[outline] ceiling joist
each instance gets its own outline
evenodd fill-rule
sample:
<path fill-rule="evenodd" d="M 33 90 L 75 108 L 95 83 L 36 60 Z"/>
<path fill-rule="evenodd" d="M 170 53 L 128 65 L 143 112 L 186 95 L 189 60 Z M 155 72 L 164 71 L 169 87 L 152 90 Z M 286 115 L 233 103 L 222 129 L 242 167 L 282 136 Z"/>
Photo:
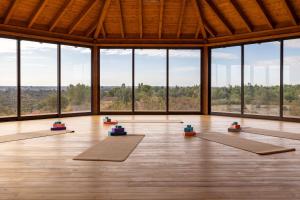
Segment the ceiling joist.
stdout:
<path fill-rule="evenodd" d="M 213 2 L 207 0 L 203 0 L 214 13 L 217 17 L 218 19 L 223 25 L 226 29 L 229 34 L 232 35 L 234 32 L 233 28 L 231 27 L 229 23 L 224 16 L 213 3 Z"/>
<path fill-rule="evenodd" d="M 292 7 L 289 3 L 289 2 L 285 0 L 281 0 L 283 6 L 287 13 L 293 24 L 293 25 L 297 25 L 297 17 L 293 9 L 292 8 Z"/>
<path fill-rule="evenodd" d="M 143 0 L 138 0 L 138 9 L 139 15 L 138 13 L 139 17 L 139 26 L 140 38 L 143 38 Z"/>
<path fill-rule="evenodd" d="M 111 0 L 108 0 L 104 1 L 104 4 L 99 18 L 96 28 L 94 35 L 94 39 L 97 39 L 99 36 L 99 34 L 103 26 L 104 20 L 106 16 L 107 12 L 111 2 Z"/>
<path fill-rule="evenodd" d="M 39 4 L 30 18 L 29 22 L 27 27 L 30 28 L 31 28 L 36 21 L 39 16 L 45 7 L 48 1 L 49 0 L 41 0 Z"/>
<path fill-rule="evenodd" d="M 116 0 L 117 6 L 119 11 L 120 19 L 120 24 L 121 34 L 122 38 L 125 38 L 125 32 L 124 28 L 123 15 L 122 8 L 120 0 Z"/>
<path fill-rule="evenodd" d="M 181 5 L 180 13 L 178 22 L 177 37 L 177 38 L 181 38 L 180 37 L 182 26 L 183 19 L 184 15 L 184 12 L 186 4 L 186 0 L 181 0 L 182 4 Z"/>
<path fill-rule="evenodd" d="M 164 0 L 160 0 L 160 8 L 159 21 L 158 36 L 160 40 L 162 36 L 162 27 L 163 23 L 164 9 Z"/>
<path fill-rule="evenodd" d="M 271 17 L 265 7 L 262 1 L 260 0 L 254 0 L 254 1 L 259 9 L 261 11 L 262 15 L 270 28 L 273 29 L 275 28 L 273 21 Z"/>
<path fill-rule="evenodd" d="M 235 10 L 238 14 L 241 19 L 245 25 L 248 31 L 248 32 L 252 32 L 253 30 L 252 26 L 246 15 L 244 13 L 239 5 L 236 0 L 229 0 L 229 1 Z"/>
<path fill-rule="evenodd" d="M 65 13 L 68 8 L 74 1 L 75 0 L 67 0 L 60 10 L 58 12 L 53 19 L 54 20 L 50 23 L 49 30 L 49 31 L 53 31 L 56 26 L 57 25 L 59 21 Z"/>
<path fill-rule="evenodd" d="M 99 1 L 97 0 L 92 0 L 94 1 L 90 1 L 88 5 L 85 8 L 74 21 L 70 27 L 68 33 L 71 34 L 74 32 L 76 28 L 88 14 L 97 3 L 99 3 Z"/>
<path fill-rule="evenodd" d="M 4 18 L 4 24 L 8 24 L 8 23 L 12 16 L 13 12 L 14 12 L 17 5 L 20 1 L 21 0 L 13 0 L 8 9 L 6 14 Z"/>
<path fill-rule="evenodd" d="M 198 36 L 201 29 L 201 31 L 203 39 L 207 39 L 207 35 L 205 29 L 203 21 L 202 11 L 200 10 L 200 6 L 197 0 L 193 0 L 193 3 L 196 10 L 197 15 L 199 20 L 198 27 L 196 31 L 195 38 L 198 38 Z"/>

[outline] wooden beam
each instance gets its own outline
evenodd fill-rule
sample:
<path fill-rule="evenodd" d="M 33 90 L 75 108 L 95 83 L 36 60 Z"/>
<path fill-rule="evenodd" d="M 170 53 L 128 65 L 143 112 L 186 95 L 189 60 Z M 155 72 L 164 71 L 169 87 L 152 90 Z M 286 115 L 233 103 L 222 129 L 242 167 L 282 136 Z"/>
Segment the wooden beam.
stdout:
<path fill-rule="evenodd" d="M 164 8 L 164 0 L 160 0 L 160 8 L 159 21 L 158 36 L 160 40 L 162 36 L 162 28 L 163 22 Z"/>
<path fill-rule="evenodd" d="M 40 0 L 40 3 L 39 4 L 32 15 L 27 26 L 29 28 L 31 28 L 41 13 L 46 5 L 48 1 L 49 0 Z"/>
<path fill-rule="evenodd" d="M 262 1 L 260 0 L 254 0 L 254 1 L 259 9 L 261 11 L 262 15 L 270 28 L 274 29 L 275 27 L 271 18 L 271 17 L 265 7 Z"/>
<path fill-rule="evenodd" d="M 184 14 L 184 12 L 186 4 L 186 0 L 181 0 L 182 4 L 181 5 L 180 13 L 178 21 L 177 37 L 178 38 L 180 38 L 181 31 L 182 25 Z"/>
<path fill-rule="evenodd" d="M 97 25 L 94 35 L 94 39 L 97 39 L 99 36 L 99 34 L 103 25 L 104 20 L 106 16 L 107 12 L 111 2 L 111 0 L 106 0 L 105 2 L 104 0 L 104 5 L 101 12 Z"/>
<path fill-rule="evenodd" d="M 124 26 L 123 19 L 122 8 L 120 0 L 116 0 L 117 6 L 119 11 L 120 17 L 120 25 L 121 35 L 123 39 L 125 36 Z"/>
<path fill-rule="evenodd" d="M 287 0 L 281 0 L 283 6 L 287 13 L 293 24 L 293 25 L 297 25 L 297 16 L 292 8 L 292 7 Z"/>
<path fill-rule="evenodd" d="M 100 80 L 99 57 L 99 53 L 100 55 L 99 49 L 97 46 L 93 46 L 92 49 L 92 95 L 92 113 L 95 115 L 99 114 L 99 109 L 100 111 L 99 104 L 100 101 L 99 96 L 100 98 L 99 92 L 100 84 Z"/>
<path fill-rule="evenodd" d="M 207 36 L 204 25 L 203 20 L 202 11 L 200 10 L 200 6 L 197 0 L 193 0 L 193 3 L 196 10 L 197 16 L 199 20 L 198 27 L 195 34 L 195 38 L 198 38 L 198 36 L 201 29 L 202 36 L 204 40 L 205 38 L 206 40 Z"/>
<path fill-rule="evenodd" d="M 4 22 L 2 23 L 7 24 L 8 24 L 9 20 L 10 20 L 15 9 L 17 5 L 20 1 L 21 0 L 12 0 L 12 3 L 10 5 L 10 7 L 9 7 L 7 12 L 4 18 Z"/>
<path fill-rule="evenodd" d="M 93 0 L 88 3 L 88 4 L 75 20 L 73 22 L 69 29 L 68 34 L 72 34 L 76 28 L 87 15 L 98 2 L 99 4 L 99 0 Z"/>
<path fill-rule="evenodd" d="M 217 17 L 218 19 L 223 25 L 226 29 L 229 34 L 232 35 L 234 32 L 233 28 L 231 27 L 229 23 L 223 15 L 218 9 L 211 1 L 203 0 L 214 13 Z"/>
<path fill-rule="evenodd" d="M 94 25 L 93 23 L 93 25 L 89 27 L 87 32 L 86 32 L 85 36 L 88 37 L 94 32 L 97 26 L 98 25 Z"/>
<path fill-rule="evenodd" d="M 249 33 L 238 34 L 230 36 L 224 36 L 220 37 L 210 38 L 208 40 L 207 46 L 214 46 L 238 44 L 250 42 L 257 42 L 274 40 L 287 38 L 294 37 L 299 37 L 300 35 L 300 25 L 296 25 L 298 26 L 287 27 L 272 29 L 265 30 L 261 31 L 257 31 Z"/>
<path fill-rule="evenodd" d="M 53 31 L 53 30 L 56 26 L 59 21 L 65 13 L 67 9 L 74 1 L 75 0 L 67 0 L 60 10 L 58 12 L 55 17 L 54 16 L 52 23 L 51 21 L 49 31 Z"/>
<path fill-rule="evenodd" d="M 229 2 L 230 2 L 234 9 L 238 14 L 241 19 L 245 25 L 248 31 L 248 32 L 252 32 L 253 30 L 251 29 L 253 29 L 251 24 L 247 17 L 244 13 L 236 0 L 229 0 Z"/>
<path fill-rule="evenodd" d="M 106 33 L 104 24 L 103 23 L 101 31 L 102 33 L 103 38 L 106 38 Z"/>
<path fill-rule="evenodd" d="M 52 42 L 56 42 L 68 44 L 75 44 L 88 46 L 92 46 L 94 41 L 90 38 L 79 36 L 72 35 L 61 33 L 57 33 L 41 30 L 10 25 L 0 24 L 0 35 L 5 36 L 13 37 L 21 39 L 26 39 L 39 41 Z"/>
<path fill-rule="evenodd" d="M 143 13 L 142 15 L 143 9 L 143 0 L 138 0 L 138 4 L 139 20 L 139 24 L 140 38 L 143 38 Z"/>
<path fill-rule="evenodd" d="M 204 26 L 206 30 L 212 37 L 216 37 L 215 31 L 209 26 L 207 22 L 203 22 L 204 24 Z"/>
<path fill-rule="evenodd" d="M 202 60 L 201 65 L 201 105 L 202 114 L 207 115 L 209 114 L 209 96 L 210 98 L 209 91 L 209 67 L 210 69 L 209 62 L 209 50 L 207 46 L 205 46 L 202 48 L 201 55 Z"/>

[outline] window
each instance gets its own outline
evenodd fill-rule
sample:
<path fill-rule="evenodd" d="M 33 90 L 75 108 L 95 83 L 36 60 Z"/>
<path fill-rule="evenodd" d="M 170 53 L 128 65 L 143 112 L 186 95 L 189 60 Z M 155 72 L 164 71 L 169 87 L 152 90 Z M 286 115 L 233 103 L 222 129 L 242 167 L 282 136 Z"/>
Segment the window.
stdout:
<path fill-rule="evenodd" d="M 200 50 L 173 50 L 169 50 L 169 111 L 200 111 L 200 60 L 201 62 L 200 54 Z"/>
<path fill-rule="evenodd" d="M 91 112 L 91 49 L 87 48 L 68 46 L 62 45 L 61 48 L 61 107 L 62 113 L 83 112 Z"/>
<path fill-rule="evenodd" d="M 136 49 L 135 52 L 135 111 L 166 111 L 166 50 L 152 49 Z"/>
<path fill-rule="evenodd" d="M 17 53 L 16 55 L 17 49 L 17 45 L 16 40 L 0 38 L 0 117 L 9 117 L 16 116 L 17 114 Z"/>
<path fill-rule="evenodd" d="M 132 111 L 132 49 L 101 49 L 100 52 L 100 106 L 100 111 Z"/>
<path fill-rule="evenodd" d="M 57 113 L 57 45 L 53 44 L 35 42 L 25 41 L 21 41 L 21 115 L 31 115 L 50 114 Z"/>
<path fill-rule="evenodd" d="M 211 53 L 211 100 L 211 112 L 222 112 L 241 113 L 241 49 L 240 45 L 235 47 L 230 47 L 213 49 Z"/>
<path fill-rule="evenodd" d="M 284 84 L 283 89 L 284 93 L 283 106 L 283 115 L 289 117 L 300 117 L 300 61 L 300 39 L 294 39 L 292 40 L 285 40 L 284 43 L 284 57 L 283 55 L 284 63 L 284 72 L 283 76 Z"/>
<path fill-rule="evenodd" d="M 249 45 L 245 45 L 244 49 L 245 55 L 244 80 L 245 78 L 244 98 L 245 102 L 244 113 L 251 114 L 267 115 L 278 116 L 280 108 L 279 103 L 280 105 L 280 42 L 268 42 L 270 43 L 253 44 Z"/>

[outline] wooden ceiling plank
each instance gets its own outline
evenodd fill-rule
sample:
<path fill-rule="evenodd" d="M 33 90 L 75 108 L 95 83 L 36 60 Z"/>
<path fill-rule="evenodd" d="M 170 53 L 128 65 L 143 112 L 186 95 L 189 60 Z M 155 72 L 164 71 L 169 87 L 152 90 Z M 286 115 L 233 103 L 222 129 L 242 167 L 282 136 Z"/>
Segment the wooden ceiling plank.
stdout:
<path fill-rule="evenodd" d="M 56 26 L 57 25 L 59 21 L 65 13 L 68 8 L 74 1 L 75 0 L 67 0 L 60 10 L 58 12 L 55 17 L 54 16 L 52 23 L 51 21 L 49 28 L 50 26 L 49 31 L 53 31 Z"/>
<path fill-rule="evenodd" d="M 218 9 L 211 1 L 203 0 L 214 13 L 217 17 L 218 19 L 223 25 L 226 29 L 229 34 L 231 35 L 235 32 L 234 31 L 231 27 L 229 23 L 223 15 Z"/>
<path fill-rule="evenodd" d="M 34 24 L 41 13 L 45 7 L 48 1 L 49 0 L 40 0 L 40 3 L 38 5 L 30 18 L 29 22 L 27 26 L 29 28 L 31 28 Z"/>
<path fill-rule="evenodd" d="M 203 21 L 202 11 L 200 10 L 200 6 L 197 0 L 193 0 L 194 8 L 195 6 L 196 11 L 199 21 L 198 27 L 195 35 L 195 38 L 198 38 L 198 36 L 201 29 L 201 31 L 203 39 L 207 39 L 207 35 L 205 29 Z"/>
<path fill-rule="evenodd" d="M 234 9 L 238 14 L 241 19 L 245 25 L 248 31 L 248 32 L 252 32 L 253 30 L 252 26 L 250 22 L 245 14 L 242 10 L 237 1 L 235 0 L 229 0 L 229 1 L 233 7 Z"/>
<path fill-rule="evenodd" d="M 287 13 L 293 24 L 293 25 L 297 25 L 298 24 L 297 21 L 297 17 L 293 9 L 292 8 L 292 7 L 289 3 L 289 2 L 285 0 L 281 0 L 282 4 L 284 8 L 287 12 Z"/>
<path fill-rule="evenodd" d="M 204 26 L 206 30 L 212 37 L 216 37 L 216 35 L 213 29 L 209 26 L 207 22 L 203 22 L 204 24 Z"/>
<path fill-rule="evenodd" d="M 140 38 L 143 38 L 143 0 L 138 0 L 138 4 L 139 20 L 139 24 Z"/>
<path fill-rule="evenodd" d="M 101 11 L 101 14 L 100 14 L 98 22 L 96 28 L 94 35 L 94 39 L 97 39 L 99 36 L 99 34 L 102 28 L 107 12 L 111 2 L 111 0 L 106 0 L 104 3 L 104 5 Z"/>
<path fill-rule="evenodd" d="M 122 8 L 120 0 L 116 0 L 118 9 L 119 10 L 120 18 L 120 24 L 121 34 L 122 38 L 125 38 L 125 33 L 124 29 L 123 16 Z"/>
<path fill-rule="evenodd" d="M 74 21 L 70 27 L 68 33 L 68 34 L 72 34 L 75 30 L 76 28 L 88 14 L 97 3 L 99 3 L 99 1 L 97 0 L 93 0 L 89 2 L 89 3 L 79 15 Z"/>
<path fill-rule="evenodd" d="M 103 38 L 106 38 L 107 35 L 106 34 L 105 27 L 103 23 L 101 30 Z"/>
<path fill-rule="evenodd" d="M 275 27 L 273 23 L 272 19 L 265 7 L 262 1 L 260 0 L 254 0 L 254 1 L 261 12 L 265 20 L 270 28 L 274 29 Z"/>
<path fill-rule="evenodd" d="M 177 38 L 180 38 L 181 33 L 182 25 L 184 14 L 186 4 L 186 0 L 182 0 L 182 2 L 180 12 L 178 23 L 177 36 Z"/>
<path fill-rule="evenodd" d="M 158 36 L 160 40 L 162 36 L 162 28 L 163 22 L 164 8 L 164 0 L 160 0 L 160 7 L 159 22 L 159 27 L 158 31 L 159 29 Z"/>
<path fill-rule="evenodd" d="M 9 7 L 7 12 L 4 18 L 4 22 L 2 23 L 7 24 L 8 24 L 9 20 L 11 19 L 12 15 L 15 10 L 16 7 L 20 1 L 21 0 L 13 0 Z"/>

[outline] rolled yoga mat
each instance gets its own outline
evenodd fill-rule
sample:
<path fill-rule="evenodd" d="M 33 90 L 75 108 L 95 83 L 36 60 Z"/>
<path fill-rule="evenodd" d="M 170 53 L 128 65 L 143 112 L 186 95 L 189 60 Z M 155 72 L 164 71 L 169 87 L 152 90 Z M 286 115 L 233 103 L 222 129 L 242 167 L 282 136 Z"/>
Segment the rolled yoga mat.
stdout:
<path fill-rule="evenodd" d="M 119 124 L 120 123 L 183 123 L 183 121 L 179 120 L 117 120 Z"/>
<path fill-rule="evenodd" d="M 85 151 L 74 158 L 74 160 L 93 161 L 111 161 L 120 162 L 126 160 L 132 152 L 140 142 L 143 139 L 144 135 L 129 135 L 125 136 L 110 136 L 105 139 L 104 140 L 99 142 Z"/>
<path fill-rule="evenodd" d="M 283 138 L 295 140 L 300 140 L 300 134 L 296 133 L 287 132 L 272 130 L 263 129 L 257 128 L 246 127 L 241 129 L 242 132 L 257 134 L 269 136 Z"/>
<path fill-rule="evenodd" d="M 287 152 L 291 151 L 295 151 L 295 149 L 293 148 L 287 148 L 270 144 L 251 140 L 243 138 L 237 137 L 239 136 L 234 136 L 226 134 L 218 133 L 201 133 L 197 134 L 197 137 L 204 139 L 222 144 L 240 149 L 254 153 L 261 155 L 265 155 L 279 153 Z"/>
<path fill-rule="evenodd" d="M 65 130 L 54 131 L 48 130 L 42 130 L 40 131 L 29 132 L 23 133 L 19 133 L 15 134 L 7 135 L 0 136 L 0 143 L 15 141 L 30 139 L 35 138 L 50 136 L 58 135 L 62 134 L 71 133 L 75 131 Z"/>

